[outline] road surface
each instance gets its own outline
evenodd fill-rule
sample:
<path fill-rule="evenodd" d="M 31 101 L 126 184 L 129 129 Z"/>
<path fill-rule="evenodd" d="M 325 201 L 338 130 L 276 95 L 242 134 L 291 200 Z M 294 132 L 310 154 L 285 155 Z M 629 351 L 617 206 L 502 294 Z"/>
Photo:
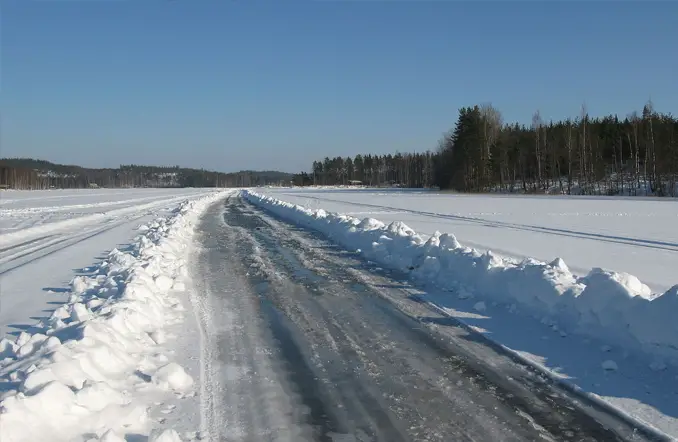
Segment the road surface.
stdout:
<path fill-rule="evenodd" d="M 211 206 L 197 228 L 198 249 L 190 271 L 198 290 L 195 306 L 201 325 L 201 424 L 213 440 L 236 441 L 582 441 L 651 440 L 647 434 L 548 383 L 534 371 L 487 344 L 484 339 L 417 303 L 417 291 L 399 276 L 379 268 L 309 232 L 274 219 L 234 195 Z"/>

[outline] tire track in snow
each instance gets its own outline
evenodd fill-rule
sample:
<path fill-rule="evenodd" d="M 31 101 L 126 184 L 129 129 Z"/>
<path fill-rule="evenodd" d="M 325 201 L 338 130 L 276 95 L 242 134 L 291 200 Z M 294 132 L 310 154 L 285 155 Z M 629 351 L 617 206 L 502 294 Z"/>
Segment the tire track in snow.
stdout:
<path fill-rule="evenodd" d="M 52 235 L 48 235 L 40 237 L 25 241 L 15 245 L 2 248 L 0 248 L 0 256 L 6 252 L 13 250 L 14 251 L 20 250 L 40 241 L 53 237 L 53 233 Z"/>
<path fill-rule="evenodd" d="M 0 276 L 7 274 L 14 270 L 39 260 L 59 251 L 78 244 L 122 225 L 141 218 L 147 214 L 144 213 L 137 216 L 123 219 L 118 221 L 110 222 L 103 226 L 99 225 L 93 229 L 88 229 L 84 231 L 79 231 L 54 239 L 57 234 L 47 235 L 36 240 L 28 241 L 16 247 L 8 247 L 4 251 L 14 251 L 14 254 L 7 254 L 0 258 Z"/>
<path fill-rule="evenodd" d="M 92 214 L 82 217 L 58 222 L 0 235 L 0 244 L 4 247 L 0 248 L 0 276 L 50 255 L 71 246 L 75 245 L 127 223 L 133 222 L 164 206 L 168 206 L 187 198 L 182 196 L 180 197 L 173 197 L 144 204 L 109 211 L 104 213 Z"/>

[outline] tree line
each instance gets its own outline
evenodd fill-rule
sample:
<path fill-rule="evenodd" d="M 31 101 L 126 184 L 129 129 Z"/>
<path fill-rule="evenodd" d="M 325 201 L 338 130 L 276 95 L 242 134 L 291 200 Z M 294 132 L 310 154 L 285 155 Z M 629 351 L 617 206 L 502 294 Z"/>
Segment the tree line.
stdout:
<path fill-rule="evenodd" d="M 397 153 L 393 155 L 358 155 L 353 158 L 327 158 L 312 163 L 311 173 L 297 174 L 293 179 L 297 185 L 343 185 L 358 181 L 366 185 L 397 185 L 407 187 L 436 187 L 464 192 L 511 192 L 577 194 L 610 194 L 678 196 L 678 119 L 669 114 L 657 113 L 649 101 L 640 114 L 635 112 L 622 119 L 615 115 L 598 118 L 591 117 L 584 106 L 579 117 L 560 121 L 544 121 L 539 112 L 534 114 L 530 125 L 503 122 L 501 113 L 489 104 L 461 108 L 455 126 L 443 135 L 435 151 L 422 153 Z"/>
<path fill-rule="evenodd" d="M 111 188 L 154 187 L 245 187 L 289 183 L 291 174 L 273 171 L 244 171 L 233 173 L 225 173 L 191 168 L 133 165 L 122 165 L 117 168 L 96 169 L 70 165 L 64 165 L 28 158 L 0 158 L 0 188 L 23 189 L 78 188 L 100 187 Z"/>
<path fill-rule="evenodd" d="M 294 176 L 294 184 L 299 185 L 345 185 L 357 182 L 368 186 L 399 185 L 410 187 L 431 187 L 434 183 L 434 155 L 429 152 L 424 153 L 397 153 L 393 155 L 358 155 L 354 158 L 346 157 L 326 158 L 322 161 L 314 161 L 311 174 L 303 172 Z"/>

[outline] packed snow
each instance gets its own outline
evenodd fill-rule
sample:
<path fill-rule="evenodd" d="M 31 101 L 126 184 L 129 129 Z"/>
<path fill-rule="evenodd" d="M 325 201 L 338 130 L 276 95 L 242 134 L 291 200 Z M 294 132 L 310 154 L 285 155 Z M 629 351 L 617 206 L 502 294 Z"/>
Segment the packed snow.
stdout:
<path fill-rule="evenodd" d="M 440 288 L 424 299 L 433 306 L 477 329 L 559 380 L 570 380 L 576 387 L 669 434 L 678 436 L 678 322 L 674 321 L 678 303 L 678 276 L 675 272 L 677 244 L 673 244 L 678 208 L 669 201 L 578 198 L 545 198 L 447 195 L 422 192 L 327 190 L 258 190 L 245 192 L 247 200 L 293 223 L 319 231 L 348 249 L 385 267 L 405 272 L 422 285 Z M 532 258 L 517 259 L 524 251 L 540 250 L 540 258 L 547 254 L 543 247 L 554 242 L 548 236 L 567 232 L 567 242 L 589 245 L 578 253 L 601 257 L 606 269 L 593 266 L 584 272 L 591 256 L 581 259 L 570 252 L 580 271 L 572 272 L 565 260 L 554 256 L 546 262 Z M 615 270 L 634 270 L 626 258 L 635 252 L 635 264 L 661 291 L 657 292 L 633 274 Z M 673 264 L 660 273 L 648 268 L 648 263 L 660 262 L 667 255 Z M 484 247 L 480 250 L 465 246 L 463 235 L 467 233 Z M 522 252 L 507 254 L 492 252 L 491 243 L 496 241 L 502 249 Z M 424 228 L 421 235 L 397 217 Z M 626 247 L 625 254 L 618 257 L 619 247 Z M 646 239 L 631 237 L 641 232 Z M 550 253 L 555 254 L 562 250 L 555 248 Z M 338 209 L 345 213 L 329 212 Z"/>
<path fill-rule="evenodd" d="M 198 431 L 181 435 L 153 413 L 163 404 L 195 395 L 194 380 L 182 365 L 183 355 L 176 356 L 166 344 L 172 337 L 166 332 L 185 319 L 185 308 L 180 299 L 186 288 L 186 251 L 192 244 L 193 224 L 200 212 L 223 194 L 203 189 L 188 192 L 150 193 L 139 199 L 139 193 L 129 192 L 119 199 L 130 206 L 122 210 L 146 222 L 136 230 L 138 234 L 125 248 L 113 248 L 101 262 L 87 268 L 71 280 L 69 289 L 58 293 L 65 301 L 48 316 L 20 332 L 16 338 L 9 336 L 0 340 L 0 439 L 4 442 L 45 440 L 58 441 L 118 441 L 144 437 L 150 441 L 170 441 L 199 439 Z M 70 238 L 73 223 L 88 229 L 97 224 L 96 214 L 86 214 L 78 218 L 66 219 L 0 236 L 1 243 L 16 247 L 18 238 L 25 241 L 41 234 L 25 231 L 42 227 Z M 22 267 L 5 267 L 2 277 L 6 279 L 23 268 L 32 267 L 36 278 L 48 278 L 35 263 L 50 257 L 39 256 Z M 164 217 L 148 219 L 143 214 L 170 205 L 173 211 Z M 72 271 L 71 262 L 61 262 L 67 271 Z M 102 215 L 117 219 L 110 211 Z M 21 205 L 18 200 L 2 203 Z M 24 293 L 24 299 L 36 294 Z M 3 311 L 6 298 L 3 292 Z"/>

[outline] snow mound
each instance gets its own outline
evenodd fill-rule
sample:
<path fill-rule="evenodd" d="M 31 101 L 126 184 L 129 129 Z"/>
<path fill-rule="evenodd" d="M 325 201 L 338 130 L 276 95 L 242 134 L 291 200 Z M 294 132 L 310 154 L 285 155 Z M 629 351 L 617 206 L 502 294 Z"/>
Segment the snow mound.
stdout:
<path fill-rule="evenodd" d="M 191 376 L 187 374 L 179 364 L 172 362 L 158 369 L 152 378 L 153 382 L 164 389 L 180 392 L 188 391 L 193 385 L 193 380 Z"/>
<path fill-rule="evenodd" d="M 35 326 L 41 333 L 21 333 L 14 342 L 7 339 L 0 340 L 0 381 L 7 387 L 0 397 L 0 440 L 7 442 L 46 440 L 54 441 L 91 440 L 114 442 L 126 440 L 125 435 L 149 435 L 149 440 L 166 441 L 180 440 L 174 430 L 158 431 L 148 412 L 154 401 L 166 395 L 190 392 L 194 380 L 177 364 L 171 361 L 162 345 L 167 339 L 163 328 L 183 320 L 183 309 L 176 295 L 176 287 L 183 288 L 179 283 L 185 273 L 185 250 L 190 244 L 194 223 L 201 212 L 222 194 L 214 194 L 181 203 L 171 215 L 144 226 L 127 251 L 113 250 L 94 270 L 94 276 L 79 276 L 73 279 L 69 301 L 55 310 L 49 319 Z"/>
<path fill-rule="evenodd" d="M 663 294 L 655 294 L 635 276 L 596 268 L 583 277 L 576 277 L 561 258 L 548 263 L 530 259 L 521 261 L 497 256 L 491 252 L 481 253 L 474 249 L 462 246 L 454 235 L 437 232 L 426 241 L 402 222 L 394 222 L 388 225 L 371 218 L 359 219 L 346 215 L 311 209 L 247 190 L 242 193 L 248 201 L 282 218 L 323 233 L 350 250 L 358 250 L 364 257 L 385 266 L 408 272 L 415 278 L 434 283 L 456 294 L 461 299 L 477 297 L 475 310 L 484 311 L 487 305 L 503 304 L 513 311 L 520 310 L 558 326 L 564 337 L 569 333 L 593 336 L 621 346 L 642 351 L 666 362 L 678 365 L 678 322 L 674 319 L 678 308 L 678 284 Z"/>

